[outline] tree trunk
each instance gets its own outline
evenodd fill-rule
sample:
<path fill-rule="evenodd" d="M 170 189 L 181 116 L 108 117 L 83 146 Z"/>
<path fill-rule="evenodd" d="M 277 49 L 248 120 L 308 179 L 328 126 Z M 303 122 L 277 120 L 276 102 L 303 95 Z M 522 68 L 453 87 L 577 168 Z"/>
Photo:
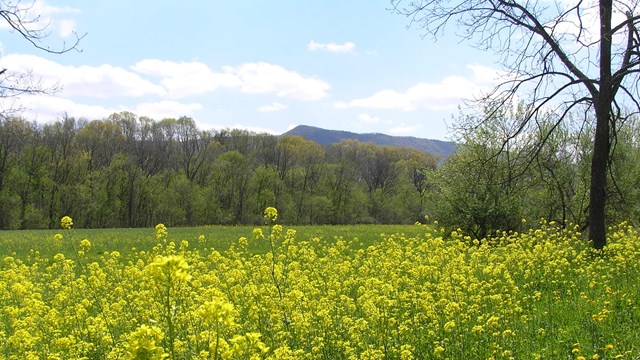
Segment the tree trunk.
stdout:
<path fill-rule="evenodd" d="M 609 150 L 609 117 L 608 106 L 600 106 L 606 109 L 596 111 L 597 118 L 591 167 L 590 202 L 589 209 L 589 236 L 593 243 L 593 247 L 597 249 L 602 249 L 606 244 L 605 206 L 606 196 L 605 190 L 607 165 Z"/>
<path fill-rule="evenodd" d="M 591 168 L 590 202 L 589 213 L 589 236 L 593 243 L 593 248 L 602 249 L 606 244 L 605 206 L 606 196 L 605 190 L 609 151 L 609 132 L 610 110 L 614 95 L 612 86 L 611 63 L 611 48 L 612 44 L 611 33 L 612 0 L 599 0 L 600 10 L 600 75 L 599 88 L 597 95 L 593 93 L 596 117 L 596 127 Z"/>

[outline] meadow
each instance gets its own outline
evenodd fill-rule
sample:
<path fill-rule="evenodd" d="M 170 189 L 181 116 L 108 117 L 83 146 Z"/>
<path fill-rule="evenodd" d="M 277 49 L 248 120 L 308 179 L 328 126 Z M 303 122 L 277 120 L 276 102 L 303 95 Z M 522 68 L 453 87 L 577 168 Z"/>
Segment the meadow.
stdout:
<path fill-rule="evenodd" d="M 446 232 L 436 224 L 407 226 L 287 227 L 278 224 L 275 209 L 265 212 L 269 225 L 260 228 L 234 227 L 168 228 L 160 224 L 154 229 L 117 229 L 95 230 L 73 229 L 71 218 L 63 218 L 60 231 L 0 231 L 0 359 L 448 359 L 638 359 L 640 355 L 640 238 L 636 230 L 625 224 L 610 228 L 607 248 L 595 252 L 576 229 L 560 229 L 553 223 L 540 222 L 524 233 L 499 233 L 488 241 L 478 241 L 458 231 Z"/>

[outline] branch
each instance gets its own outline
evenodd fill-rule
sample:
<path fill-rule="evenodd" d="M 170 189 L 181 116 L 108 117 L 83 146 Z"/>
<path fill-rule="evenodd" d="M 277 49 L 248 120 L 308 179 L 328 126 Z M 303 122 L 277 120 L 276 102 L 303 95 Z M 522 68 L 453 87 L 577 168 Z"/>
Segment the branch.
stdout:
<path fill-rule="evenodd" d="M 65 41 L 61 48 L 56 50 L 47 46 L 41 45 L 42 40 L 50 34 L 46 30 L 50 24 L 45 25 L 40 28 L 32 29 L 29 25 L 38 23 L 39 17 L 31 19 L 27 18 L 27 12 L 32 7 L 19 7 L 20 0 L 14 4 L 6 4 L 3 0 L 3 5 L 7 7 L 0 11 L 0 17 L 16 32 L 36 48 L 43 51 L 54 54 L 62 54 L 74 50 L 79 51 L 77 47 L 82 39 L 86 36 L 86 33 L 79 36 L 74 30 L 73 34 L 75 38 L 71 46 L 67 46 Z"/>

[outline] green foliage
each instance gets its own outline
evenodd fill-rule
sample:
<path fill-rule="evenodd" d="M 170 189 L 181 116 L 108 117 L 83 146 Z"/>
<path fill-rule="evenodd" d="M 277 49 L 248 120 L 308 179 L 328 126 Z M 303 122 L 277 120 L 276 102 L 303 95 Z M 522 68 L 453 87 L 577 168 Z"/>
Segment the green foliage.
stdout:
<path fill-rule="evenodd" d="M 83 121 L 67 118 L 48 125 L 31 124 L 19 119 L 0 120 L 0 229 L 56 228 L 56 219 L 65 214 L 75 215 L 77 227 L 93 228 L 114 227 L 147 227 L 159 222 L 174 226 L 218 224 L 259 224 L 264 207 L 278 206 L 283 220 L 293 224 L 412 223 L 425 212 L 425 202 L 413 203 L 410 212 L 403 207 L 401 198 L 424 199 L 421 188 L 410 188 L 417 170 L 436 167 L 436 157 L 413 150 L 384 147 L 352 141 L 337 144 L 326 150 L 318 144 L 300 137 L 256 134 L 241 130 L 201 131 L 191 118 L 154 120 L 123 111 L 103 120 Z"/>
<path fill-rule="evenodd" d="M 489 236 L 497 230 L 523 230 L 521 219 L 547 219 L 563 226 L 578 224 L 581 228 L 587 228 L 591 158 L 590 140 L 593 132 L 588 128 L 578 128 L 567 115 L 561 122 L 552 112 L 535 124 L 523 124 L 526 107 L 521 105 L 516 107 L 486 108 L 485 117 L 459 117 L 458 124 L 463 130 L 458 152 L 447 159 L 438 170 L 425 173 L 430 202 L 427 206 L 430 215 L 452 229 L 460 228 L 480 238 Z M 617 222 L 629 219 L 637 219 L 640 213 L 638 185 L 638 159 L 640 148 L 637 141 L 637 128 L 628 125 L 625 131 L 617 134 L 615 145 L 612 149 L 607 184 L 607 222 Z"/>

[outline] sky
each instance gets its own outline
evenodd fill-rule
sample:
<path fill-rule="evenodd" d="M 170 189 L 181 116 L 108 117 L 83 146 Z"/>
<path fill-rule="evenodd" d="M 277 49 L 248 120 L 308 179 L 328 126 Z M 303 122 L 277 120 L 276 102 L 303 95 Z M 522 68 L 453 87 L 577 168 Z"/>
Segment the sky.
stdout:
<path fill-rule="evenodd" d="M 391 12 L 389 0 L 334 0 L 312 1 L 275 0 L 194 1 L 103 0 L 22 0 L 22 5 L 30 7 L 28 16 L 40 16 L 35 26 L 47 26 L 48 36 L 41 44 L 55 49 L 74 41 L 74 32 L 83 37 L 77 50 L 58 55 L 40 51 L 2 24 L 0 30 L 0 66 L 14 72 L 30 72 L 45 86 L 58 85 L 59 91 L 52 95 L 22 96 L 20 102 L 23 118 L 45 123 L 59 119 L 65 114 L 76 118 L 103 119 L 115 112 L 127 111 L 157 120 L 187 116 L 193 118 L 202 130 L 233 128 L 280 134 L 298 125 L 307 125 L 336 130 L 447 140 L 454 137 L 450 130 L 466 100 L 492 87 L 496 80 L 496 60 L 493 54 L 476 49 L 456 36 L 456 28 L 449 28 L 437 39 L 427 37 L 405 17 Z"/>

